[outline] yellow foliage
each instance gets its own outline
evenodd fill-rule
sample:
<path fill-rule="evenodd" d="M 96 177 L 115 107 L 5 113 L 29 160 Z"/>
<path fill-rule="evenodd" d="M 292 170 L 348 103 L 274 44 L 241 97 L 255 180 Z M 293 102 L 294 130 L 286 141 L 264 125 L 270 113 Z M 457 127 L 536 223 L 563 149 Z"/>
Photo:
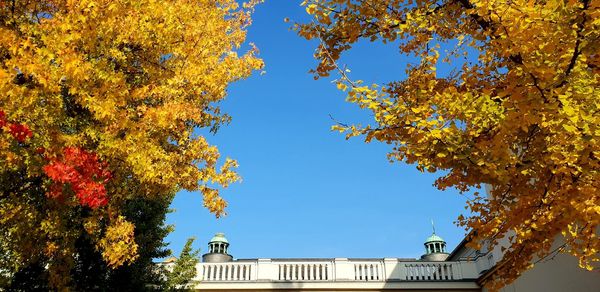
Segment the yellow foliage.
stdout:
<path fill-rule="evenodd" d="M 118 216 L 106 230 L 104 237 L 98 242 L 98 246 L 102 252 L 102 255 L 106 263 L 111 267 L 117 267 L 127 262 L 133 262 L 137 257 L 137 252 L 138 246 L 134 240 L 134 225 L 123 218 L 123 216 Z"/>
<path fill-rule="evenodd" d="M 488 238 L 494 244 L 509 233 L 515 232 L 500 268 L 486 285 L 494 290 L 511 281 L 528 268 L 533 257 L 544 257 L 552 254 L 551 244 L 563 233 L 567 244 L 557 252 L 567 252 L 579 257 L 581 267 L 589 268 L 599 260 L 600 240 L 597 233 L 600 223 L 600 98 L 600 2 L 591 0 L 575 1 L 493 1 L 487 0 L 425 1 L 362 1 L 310 0 L 303 3 L 314 18 L 313 22 L 294 26 L 302 37 L 321 40 L 314 57 L 320 62 L 314 72 L 317 77 L 328 76 L 332 70 L 341 74 L 338 88 L 347 92 L 347 100 L 373 113 L 374 125 L 337 125 L 334 129 L 348 131 L 348 136 L 365 135 L 366 142 L 375 139 L 395 146 L 389 158 L 415 164 L 419 170 L 444 170 L 448 173 L 435 182 L 440 189 L 454 187 L 461 191 L 490 185 L 489 197 L 477 194 L 467 205 L 476 216 L 459 218 L 458 223 L 474 231 L 474 244 Z M 407 78 L 377 87 L 364 87 L 352 81 L 335 62 L 361 38 L 399 46 L 400 52 L 417 58 L 416 64 L 407 65 Z M 449 63 L 457 70 L 444 75 L 438 70 L 443 63 Z M 323 20 L 322 14 L 328 14 L 334 23 Z"/>
<path fill-rule="evenodd" d="M 0 173 L 3 182 L 19 181 L 20 186 L 3 185 L 0 206 L 0 237 L 10 234 L 11 240 L 3 243 L 0 251 L 10 250 L 12 258 L 11 270 L 45 254 L 50 255 L 53 284 L 58 289 L 67 285 L 74 239 L 82 232 L 88 232 L 96 242 L 108 264 L 115 267 L 135 258 L 134 226 L 118 216 L 122 202 L 137 195 L 150 198 L 182 189 L 204 193 L 206 207 L 218 216 L 223 214 L 226 203 L 219 195 L 218 189 L 238 180 L 235 161 L 227 159 L 221 166 L 218 149 L 195 132 L 199 127 L 214 131 L 230 120 L 216 104 L 226 96 L 227 85 L 244 78 L 263 66 L 254 47 L 242 52 L 253 6 L 260 1 L 253 0 L 241 6 L 234 0 L 88 0 L 66 1 L 44 0 L 0 2 L 0 110 L 6 114 L 6 120 L 28 126 L 33 135 L 23 142 L 18 142 L 10 136 L 8 128 L 0 126 Z M 111 174 L 105 185 L 109 205 L 94 210 L 84 218 L 66 216 L 81 209 L 68 188 L 63 189 L 63 196 L 46 197 L 50 183 L 41 168 L 51 160 L 61 158 L 66 147 L 75 147 L 97 156 Z M 114 218 L 106 228 L 106 218 Z M 31 243 L 47 242 L 46 246 Z"/>

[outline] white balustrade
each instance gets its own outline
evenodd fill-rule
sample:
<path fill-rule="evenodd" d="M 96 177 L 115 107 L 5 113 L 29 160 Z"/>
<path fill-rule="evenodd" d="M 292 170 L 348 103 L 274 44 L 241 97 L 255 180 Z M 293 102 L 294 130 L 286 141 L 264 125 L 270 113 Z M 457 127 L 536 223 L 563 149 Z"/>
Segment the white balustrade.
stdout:
<path fill-rule="evenodd" d="M 363 262 L 361 263 L 354 263 L 354 280 L 359 281 L 382 281 L 384 278 L 383 270 L 383 266 L 381 262 Z"/>
<path fill-rule="evenodd" d="M 456 281 L 466 279 L 476 279 L 479 273 L 475 262 L 463 261 L 434 262 L 416 261 L 404 261 L 397 259 L 350 260 L 343 258 L 329 260 L 310 260 L 295 261 L 271 259 L 248 260 L 223 263 L 201 263 L 197 265 L 197 276 L 195 280 L 202 282 L 252 282 L 260 281 L 285 282 L 289 281 L 300 282 L 308 282 L 312 281 L 319 282 L 355 281 L 359 282 L 412 281 Z"/>
<path fill-rule="evenodd" d="M 402 263 L 406 269 L 405 274 L 405 280 L 410 281 L 442 281 L 461 280 L 457 272 L 456 272 L 458 264 L 457 262 L 426 262 L 422 263 L 418 262 L 413 262 L 411 263 Z"/>
<path fill-rule="evenodd" d="M 253 271 L 256 267 L 256 263 L 240 263 L 233 262 L 229 263 L 203 263 L 197 265 L 197 280 L 202 281 L 250 281 L 255 280 L 252 276 Z"/>
<path fill-rule="evenodd" d="M 329 262 L 318 262 L 316 263 L 306 262 L 304 263 L 282 263 L 278 264 L 278 276 L 277 280 L 282 281 L 326 281 L 331 280 L 330 272 L 332 264 Z"/>

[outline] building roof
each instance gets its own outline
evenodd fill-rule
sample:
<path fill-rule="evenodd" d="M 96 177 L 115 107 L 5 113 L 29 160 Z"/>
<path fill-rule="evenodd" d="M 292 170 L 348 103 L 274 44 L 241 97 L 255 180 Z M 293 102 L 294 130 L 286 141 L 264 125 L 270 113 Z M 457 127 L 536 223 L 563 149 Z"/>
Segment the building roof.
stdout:
<path fill-rule="evenodd" d="M 444 242 L 444 241 L 441 237 L 437 236 L 435 233 L 433 234 L 429 237 L 427 238 L 425 243 L 432 242 Z"/>
<path fill-rule="evenodd" d="M 167 258 L 162 262 L 165 263 L 172 263 L 177 261 L 177 258 L 173 256 Z"/>
<path fill-rule="evenodd" d="M 216 242 L 229 243 L 227 239 L 226 238 L 224 233 L 216 233 L 214 237 L 209 241 L 212 242 Z"/>

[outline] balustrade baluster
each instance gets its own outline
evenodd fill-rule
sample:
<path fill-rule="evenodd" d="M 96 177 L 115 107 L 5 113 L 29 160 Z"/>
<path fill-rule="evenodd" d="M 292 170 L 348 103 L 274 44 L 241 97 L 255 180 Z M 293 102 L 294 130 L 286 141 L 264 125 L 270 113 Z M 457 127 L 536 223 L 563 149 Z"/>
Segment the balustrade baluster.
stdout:
<path fill-rule="evenodd" d="M 375 280 L 375 267 L 372 263 L 370 266 L 370 280 Z"/>
<path fill-rule="evenodd" d="M 442 280 L 446 280 L 446 270 L 447 264 L 444 264 L 440 266 L 440 279 Z"/>
<path fill-rule="evenodd" d="M 361 280 L 365 280 L 366 279 L 366 275 L 365 266 L 361 264 L 360 267 L 360 273 L 361 277 L 360 278 Z"/>
<path fill-rule="evenodd" d="M 295 265 L 291 264 L 290 265 L 290 278 L 287 280 L 295 280 L 294 276 L 295 274 Z"/>
<path fill-rule="evenodd" d="M 303 273 L 303 280 L 309 280 L 308 275 L 308 265 L 303 265 L 303 269 L 302 267 Z"/>
<path fill-rule="evenodd" d="M 365 266 L 362 264 L 360 264 L 359 267 L 360 276 L 359 279 L 361 280 L 365 280 L 366 276 Z"/>
<path fill-rule="evenodd" d="M 325 270 L 325 269 L 324 265 L 319 264 L 321 265 L 319 265 L 320 275 L 321 279 L 326 279 Z"/>
<path fill-rule="evenodd" d="M 433 274 L 432 276 L 431 266 L 430 264 L 426 264 L 425 267 L 426 279 L 429 280 L 433 280 Z"/>
<path fill-rule="evenodd" d="M 278 280 L 282 280 L 282 266 L 280 265 L 278 265 Z"/>

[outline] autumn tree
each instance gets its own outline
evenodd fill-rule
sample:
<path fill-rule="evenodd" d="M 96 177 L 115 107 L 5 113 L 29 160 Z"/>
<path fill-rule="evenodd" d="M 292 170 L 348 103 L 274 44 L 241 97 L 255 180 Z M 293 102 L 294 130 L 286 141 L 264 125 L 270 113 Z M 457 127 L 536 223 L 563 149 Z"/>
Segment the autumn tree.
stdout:
<path fill-rule="evenodd" d="M 165 224 L 166 214 L 170 211 L 169 206 L 172 196 L 164 196 L 160 198 L 147 199 L 142 197 L 137 197 L 125 202 L 122 211 L 126 219 L 135 225 L 135 241 L 138 246 L 138 256 L 134 262 L 122 265 L 114 269 L 109 267 L 102 258 L 102 253 L 94 247 L 94 243 L 85 231 L 80 234 L 74 245 L 74 253 L 76 254 L 70 274 L 72 281 L 71 289 L 78 291 L 91 291 L 95 290 L 114 291 L 148 291 L 164 285 L 164 276 L 157 271 L 157 266 L 153 261 L 157 258 L 164 258 L 171 254 L 164 241 L 165 237 L 172 231 L 173 226 Z M 0 282 L 0 289 L 25 291 L 30 290 L 49 290 L 48 283 L 49 270 L 43 269 L 44 261 L 31 261 L 27 266 L 22 266 L 12 276 L 7 278 L 5 283 Z"/>
<path fill-rule="evenodd" d="M 202 129 L 215 131 L 230 119 L 216 104 L 225 97 L 228 84 L 247 77 L 263 65 L 254 48 L 242 49 L 255 0 L 240 7 L 235 0 L 169 1 L 143 0 L 130 1 L 94 0 L 69 1 L 43 0 L 39 1 L 0 1 L 0 272 L 12 275 L 30 266 L 32 272 L 46 271 L 49 288 L 62 290 L 75 285 L 71 275 L 78 259 L 75 255 L 83 237 L 101 255 L 105 265 L 112 269 L 131 264 L 140 256 L 140 240 L 131 216 L 125 213 L 126 203 L 138 199 L 161 200 L 181 189 L 202 193 L 205 207 L 218 216 L 222 215 L 226 205 L 218 190 L 237 180 L 235 160 L 219 159 L 219 151 L 196 131 Z"/>
<path fill-rule="evenodd" d="M 294 26 L 302 37 L 320 40 L 315 56 L 319 63 L 314 71 L 316 78 L 328 76 L 332 71 L 339 75 L 338 87 L 347 93 L 347 100 L 373 113 L 374 122 L 368 125 L 339 124 L 333 127 L 351 136 L 362 135 L 368 143 L 372 139 L 393 145 L 389 159 L 417 165 L 418 170 L 444 173 L 435 183 L 441 190 L 452 186 L 463 192 L 473 190 L 476 196 L 467 203 L 473 216 L 459 218 L 458 223 L 473 231 L 471 242 L 476 246 L 484 239 L 491 239 L 494 244 L 501 238 L 507 238 L 510 244 L 498 271 L 487 285 L 494 289 L 511 281 L 529 267 L 534 257 L 542 258 L 556 252 L 566 252 L 578 257 L 581 267 L 589 269 L 599 260 L 600 242 L 598 235 L 600 219 L 600 66 L 600 2 L 590 0 L 572 1 L 404 0 L 382 1 L 308 0 L 303 3 L 314 21 Z M 365 85 L 362 81 L 353 80 L 339 63 L 339 58 L 359 41 L 378 42 L 398 47 L 400 54 L 415 58 L 413 62 L 406 64 L 406 77 L 386 84 Z M 557 235 L 564 237 L 565 243 L 555 250 L 551 247 Z M 478 192 L 484 184 L 490 186 L 489 196 Z M 449 74 L 438 69 L 442 66 L 455 68 Z"/>

